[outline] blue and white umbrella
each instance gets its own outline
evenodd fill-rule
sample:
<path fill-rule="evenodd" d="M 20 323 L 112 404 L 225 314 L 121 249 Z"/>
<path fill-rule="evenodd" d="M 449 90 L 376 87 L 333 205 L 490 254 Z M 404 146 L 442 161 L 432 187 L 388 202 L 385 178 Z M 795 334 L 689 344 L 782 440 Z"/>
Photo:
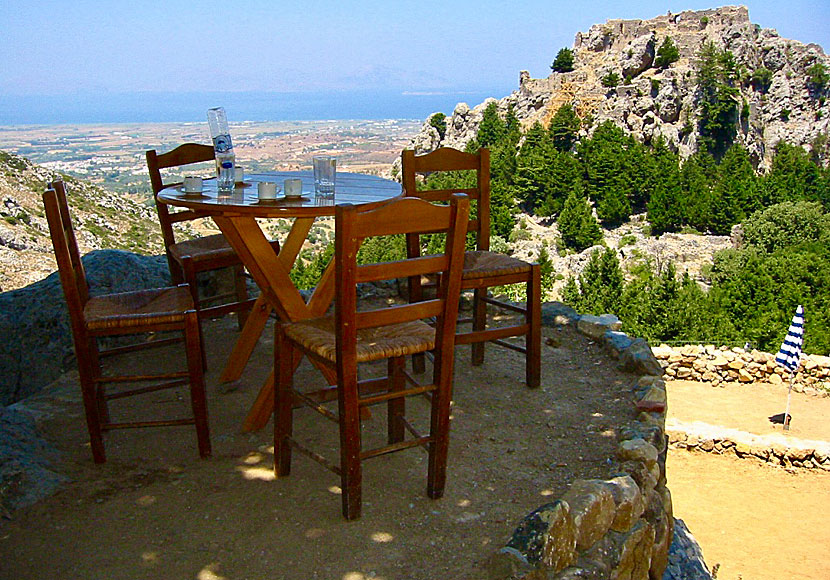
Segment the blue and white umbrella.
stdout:
<path fill-rule="evenodd" d="M 793 318 L 786 337 L 775 359 L 776 363 L 787 369 L 791 372 L 791 378 L 784 418 L 784 429 L 789 429 L 790 418 L 789 414 L 790 398 L 794 377 L 800 363 L 803 343 L 804 321 L 804 314 L 802 306 L 799 305 Z"/>
<path fill-rule="evenodd" d="M 803 342 L 803 329 L 804 325 L 803 308 L 799 305 L 793 318 L 786 337 L 775 359 L 776 363 L 786 368 L 793 374 L 799 366 Z"/>

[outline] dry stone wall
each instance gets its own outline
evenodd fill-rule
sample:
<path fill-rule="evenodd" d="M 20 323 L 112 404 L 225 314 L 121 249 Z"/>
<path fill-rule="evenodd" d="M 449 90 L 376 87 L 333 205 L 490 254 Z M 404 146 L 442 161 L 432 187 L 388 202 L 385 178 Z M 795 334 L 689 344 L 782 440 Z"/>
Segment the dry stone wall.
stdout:
<path fill-rule="evenodd" d="M 661 345 L 652 350 L 664 368 L 665 376 L 672 379 L 709 382 L 714 387 L 726 387 L 731 384 L 767 383 L 775 385 L 792 385 L 792 390 L 819 397 L 830 397 L 830 357 L 815 355 L 803 356 L 797 373 L 793 377 L 787 370 L 775 363 L 775 355 L 756 350 L 698 345 L 689 345 L 677 348 Z M 750 458 L 787 468 L 818 469 L 830 472 L 830 443 L 823 441 L 800 440 L 780 434 L 758 435 L 697 422 L 687 424 L 672 419 L 665 425 L 670 447 L 697 452 L 734 455 L 740 458 Z"/>
<path fill-rule="evenodd" d="M 618 457 L 620 472 L 608 480 L 577 480 L 562 497 L 535 510 L 524 518 L 507 543 L 489 561 L 489 576 L 494 580 L 519 579 L 523 580 L 595 578 L 661 579 L 669 566 L 672 540 L 676 532 L 670 492 L 666 484 L 666 457 L 668 446 L 665 432 L 666 392 L 661 366 L 644 340 L 631 338 L 619 331 L 621 322 L 613 315 L 581 316 L 561 303 L 548 303 L 543 306 L 543 318 L 547 324 L 572 324 L 583 334 L 603 343 L 622 368 L 639 376 L 632 384 L 633 400 L 639 413 L 635 421 L 619 427 Z"/>
<path fill-rule="evenodd" d="M 744 383 L 763 382 L 773 384 L 789 383 L 792 377 L 793 390 L 819 396 L 830 396 L 830 357 L 815 355 L 806 355 L 802 357 L 798 371 L 793 378 L 787 370 L 775 363 L 775 355 L 757 350 L 747 350 L 740 348 L 717 347 L 712 345 L 691 345 L 675 348 L 665 345 L 661 345 L 653 349 L 655 357 L 661 362 L 667 378 L 709 382 L 716 386 L 725 386 L 729 383 Z"/>

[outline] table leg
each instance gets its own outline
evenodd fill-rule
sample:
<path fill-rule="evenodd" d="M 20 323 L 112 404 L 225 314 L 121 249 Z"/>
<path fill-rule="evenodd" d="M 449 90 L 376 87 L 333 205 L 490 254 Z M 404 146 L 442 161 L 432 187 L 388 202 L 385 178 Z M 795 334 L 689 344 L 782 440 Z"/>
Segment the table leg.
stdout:
<path fill-rule="evenodd" d="M 257 431 L 262 429 L 267 423 L 273 412 L 275 382 L 273 370 L 262 387 L 243 424 L 243 432 Z M 322 316 L 328 308 L 334 296 L 335 286 L 334 281 L 335 269 L 333 260 L 325 270 L 308 304 L 312 317 Z M 315 364 L 330 385 L 336 384 L 336 374 L 328 367 Z M 300 356 L 294 363 L 294 373 L 302 357 Z"/>
<path fill-rule="evenodd" d="M 254 309 L 248 320 L 255 319 L 243 329 L 221 378 L 239 376 L 266 323 L 271 308 L 276 309 L 280 319 L 292 321 L 321 316 L 329 307 L 334 297 L 335 277 L 333 262 L 328 265 L 308 305 L 304 302 L 298 290 L 291 281 L 289 274 L 315 218 L 300 218 L 295 221 L 280 251 L 277 255 L 254 218 L 243 216 L 214 216 L 214 220 L 248 269 L 262 291 L 256 305 L 260 306 L 260 301 L 266 302 L 270 308 Z M 260 391 L 243 425 L 243 432 L 260 430 L 267 422 L 272 412 L 274 392 L 273 369 Z M 318 366 L 329 384 L 336 383 L 336 376 L 327 368 Z M 295 363 L 295 368 L 300 363 L 299 358 Z M 269 311 L 262 317 L 264 310 Z"/>
<path fill-rule="evenodd" d="M 261 294 L 254 304 L 248 316 L 245 324 L 221 375 L 219 381 L 223 383 L 235 381 L 239 379 L 262 333 L 273 308 Z"/>

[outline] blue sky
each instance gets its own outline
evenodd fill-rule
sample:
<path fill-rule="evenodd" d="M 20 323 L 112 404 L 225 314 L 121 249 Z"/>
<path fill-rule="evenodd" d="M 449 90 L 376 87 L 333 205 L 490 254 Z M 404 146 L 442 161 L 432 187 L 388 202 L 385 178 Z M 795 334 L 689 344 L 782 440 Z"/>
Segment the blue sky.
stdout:
<path fill-rule="evenodd" d="M 709 8 L 716 5 L 692 0 L 614 2 L 598 0 L 569 1 L 441 0 L 310 0 L 289 2 L 189 0 L 71 1 L 5 0 L 0 32 L 0 96 L 54 93 L 126 93 L 142 91 L 302 91 L 326 89 L 384 89 L 431 92 L 493 89 L 505 95 L 517 87 L 519 70 L 528 69 L 533 77 L 545 77 L 558 49 L 572 46 L 575 33 L 611 18 L 650 18 L 668 11 Z M 777 30 L 781 36 L 830 47 L 830 0 L 760 0 L 747 2 L 752 22 Z"/>

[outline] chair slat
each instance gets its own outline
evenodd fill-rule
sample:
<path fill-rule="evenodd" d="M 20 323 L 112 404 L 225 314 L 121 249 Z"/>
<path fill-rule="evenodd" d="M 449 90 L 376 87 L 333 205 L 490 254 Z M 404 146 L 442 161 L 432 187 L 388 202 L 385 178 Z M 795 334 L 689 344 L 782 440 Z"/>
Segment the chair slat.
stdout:
<path fill-rule="evenodd" d="M 355 317 L 358 329 L 392 325 L 417 320 L 421 320 L 439 315 L 443 310 L 442 300 L 431 300 L 409 304 L 392 306 L 368 311 L 358 312 Z"/>
<path fill-rule="evenodd" d="M 444 271 L 448 264 L 448 258 L 444 255 L 438 256 L 427 256 L 392 262 L 359 265 L 356 275 L 357 282 L 361 283 L 399 278 L 405 278 L 410 276 L 419 275 Z"/>

